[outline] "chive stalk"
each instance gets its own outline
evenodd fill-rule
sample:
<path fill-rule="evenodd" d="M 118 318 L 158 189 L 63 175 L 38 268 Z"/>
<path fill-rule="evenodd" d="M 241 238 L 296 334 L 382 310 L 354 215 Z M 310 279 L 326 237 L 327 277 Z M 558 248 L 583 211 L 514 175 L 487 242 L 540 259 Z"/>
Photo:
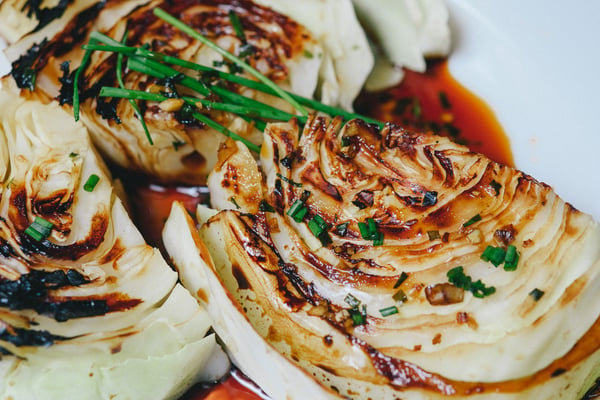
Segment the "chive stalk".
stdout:
<path fill-rule="evenodd" d="M 134 90 L 109 87 L 102 87 L 99 95 L 102 97 L 109 97 L 132 98 L 139 100 L 156 101 L 160 102 L 168 99 L 167 97 L 158 93 L 152 93 Z M 221 133 L 235 140 L 240 141 L 246 145 L 251 151 L 260 152 L 260 146 L 257 145 L 242 137 L 225 127 L 213 121 L 208 117 L 198 112 L 192 113 L 192 117 Z M 194 103 L 189 100 L 185 102 L 194 106 Z"/>
<path fill-rule="evenodd" d="M 403 271 L 396 282 L 393 287 L 395 289 L 402 285 L 407 278 L 408 278 L 408 274 L 407 273 Z"/>
<path fill-rule="evenodd" d="M 271 95 L 279 96 L 279 90 L 274 90 L 270 85 L 238 75 L 226 72 L 213 68 L 176 57 L 159 53 L 142 48 L 124 46 L 107 36 L 94 32 L 93 37 L 99 41 L 111 44 L 87 44 L 83 46 L 83 50 L 104 51 L 122 53 L 131 57 L 143 58 L 155 61 L 167 63 L 203 73 L 206 73 L 208 76 L 226 80 L 232 83 L 240 85 Z M 292 93 L 286 91 L 285 93 L 302 105 L 314 110 L 319 111 L 332 116 L 341 116 L 345 120 L 349 120 L 357 118 L 380 127 L 384 125 L 381 121 L 359 114 L 344 110 L 334 106 L 324 104 L 316 100 Z M 218 88 L 223 90 L 218 95 L 224 94 L 225 88 Z M 144 72 L 147 70 L 140 70 L 136 72 Z M 138 64 L 133 64 L 139 68 Z"/>
<path fill-rule="evenodd" d="M 344 300 L 350 307 L 354 308 L 359 306 L 361 302 L 360 300 L 359 300 L 350 293 L 349 293 L 345 296 Z"/>
<path fill-rule="evenodd" d="M 92 54 L 92 50 L 86 50 L 82 58 L 81 63 L 77 69 L 74 76 L 73 89 L 73 110 L 75 122 L 79 120 L 80 108 L 79 83 L 81 76 L 88 64 Z M 94 38 L 90 38 L 90 43 L 94 44 L 97 43 Z"/>
<path fill-rule="evenodd" d="M 301 105 L 272 81 L 264 75 L 236 56 L 228 52 L 205 37 L 189 26 L 166 12 L 160 8 L 155 8 L 153 11 L 155 16 L 161 19 L 209 47 L 217 52 L 225 58 L 233 62 L 254 77 L 273 89 L 280 97 L 292 105 L 301 115 L 306 116 L 308 115 L 308 111 Z"/>
<path fill-rule="evenodd" d="M 235 11 L 231 10 L 230 10 L 228 14 L 230 21 L 235 32 L 237 37 L 244 43 L 246 42 L 246 37 L 240 20 L 239 17 Z"/>
<path fill-rule="evenodd" d="M 134 113 L 138 119 L 144 131 L 148 141 L 150 145 L 154 144 L 147 126 L 145 122 L 144 118 L 137 104 L 134 99 L 128 99 L 128 100 L 134 111 Z M 118 51 L 117 55 L 116 74 L 117 80 L 119 87 L 125 89 L 125 84 L 123 80 L 123 63 L 124 53 Z M 125 45 L 127 38 L 127 32 L 125 32 L 124 36 L 123 34 L 122 44 Z"/>

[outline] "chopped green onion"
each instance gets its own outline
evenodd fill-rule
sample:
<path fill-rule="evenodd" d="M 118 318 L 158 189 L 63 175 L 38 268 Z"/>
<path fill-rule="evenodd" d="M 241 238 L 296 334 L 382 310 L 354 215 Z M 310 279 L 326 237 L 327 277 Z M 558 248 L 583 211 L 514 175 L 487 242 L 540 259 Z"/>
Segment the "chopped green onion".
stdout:
<path fill-rule="evenodd" d="M 304 218 L 308 211 L 308 210 L 309 209 L 304 206 L 296 212 L 294 214 L 292 217 L 296 222 L 301 222 Z"/>
<path fill-rule="evenodd" d="M 403 271 L 396 282 L 393 287 L 395 289 L 402 285 L 409 275 L 405 272 Z"/>
<path fill-rule="evenodd" d="M 29 236 L 34 239 L 34 240 L 39 242 L 46 238 L 48 236 L 43 235 L 43 234 L 36 230 L 31 226 L 28 226 L 25 230 L 24 232 Z"/>
<path fill-rule="evenodd" d="M 406 296 L 405 292 L 401 289 L 397 291 L 392 297 L 395 301 L 401 303 L 405 303 L 408 299 L 407 294 Z"/>
<path fill-rule="evenodd" d="M 377 232 L 376 236 L 373 240 L 373 246 L 379 246 L 383 245 L 384 241 L 384 236 L 382 232 Z"/>
<path fill-rule="evenodd" d="M 50 232 L 50 230 L 54 227 L 53 223 L 41 217 L 37 216 L 32 224 L 36 226 L 36 228 L 40 228 L 44 231 Z"/>
<path fill-rule="evenodd" d="M 322 233 L 327 231 L 328 227 L 327 223 L 317 214 L 310 220 L 308 224 L 308 228 L 310 229 L 314 236 L 319 237 Z"/>
<path fill-rule="evenodd" d="M 259 205 L 259 211 L 268 212 L 275 212 L 275 211 L 274 207 L 270 205 L 267 201 L 263 200 L 262 199 Z"/>
<path fill-rule="evenodd" d="M 137 104 L 134 99 L 128 99 L 128 100 L 134 111 L 134 113 L 140 122 L 144 131 L 148 141 L 149 141 L 150 145 L 154 144 L 147 126 L 145 122 L 144 118 Z M 124 54 L 120 51 L 117 56 L 116 71 L 117 82 L 118 82 L 120 88 L 125 89 L 125 85 L 123 79 L 123 73 L 122 69 L 123 59 Z M 127 32 L 125 32 L 123 36 L 122 43 L 124 45 L 126 44 Z"/>
<path fill-rule="evenodd" d="M 88 178 L 84 184 L 83 189 L 88 192 L 92 192 L 95 188 L 100 178 L 99 176 L 95 174 L 91 174 Z"/>
<path fill-rule="evenodd" d="M 243 42 L 245 43 L 246 41 L 246 37 L 240 20 L 239 17 L 235 12 L 236 11 L 230 10 L 228 14 L 230 21 L 235 32 L 237 37 Z"/>
<path fill-rule="evenodd" d="M 318 237 L 322 245 L 323 246 L 327 246 L 332 243 L 332 240 L 328 232 L 327 231 L 323 231 Z"/>
<path fill-rule="evenodd" d="M 295 182 L 279 173 L 278 173 L 275 175 L 285 182 L 293 186 L 300 187 L 304 186 L 303 185 L 302 183 Z"/>
<path fill-rule="evenodd" d="M 535 288 L 528 294 L 536 301 L 537 301 L 544 295 L 544 291 L 541 290 L 537 288 Z"/>
<path fill-rule="evenodd" d="M 506 255 L 504 261 L 504 270 L 508 271 L 512 271 L 516 270 L 519 258 L 519 254 L 514 245 L 509 245 L 506 251 Z"/>
<path fill-rule="evenodd" d="M 359 230 L 363 239 L 371 239 L 370 233 L 368 229 L 367 224 L 363 222 L 359 222 L 358 224 Z"/>
<path fill-rule="evenodd" d="M 372 218 L 368 217 L 365 222 L 359 222 L 358 224 L 359 230 L 363 239 L 369 240 L 373 240 L 373 245 L 376 246 L 382 245 L 384 240 L 384 236 L 382 232 L 378 231 L 378 227 L 376 221 Z"/>
<path fill-rule="evenodd" d="M 371 239 L 375 239 L 378 231 L 377 230 L 377 225 L 374 219 L 372 218 L 367 218 L 367 225 L 369 233 Z"/>
<path fill-rule="evenodd" d="M 481 220 L 482 218 L 480 214 L 478 213 L 472 217 L 467 221 L 463 224 L 463 227 L 467 227 Z"/>
<path fill-rule="evenodd" d="M 23 232 L 35 240 L 39 242 L 47 238 L 50 234 L 54 226 L 52 223 L 37 215 L 35 219 Z"/>
<path fill-rule="evenodd" d="M 296 222 L 301 222 L 306 214 L 308 210 L 305 206 L 303 201 L 301 199 L 297 199 L 292 205 L 290 209 L 287 211 L 287 215 L 288 215 L 293 218 Z"/>
<path fill-rule="evenodd" d="M 503 248 L 499 247 L 495 247 L 497 248 L 494 248 L 494 251 L 489 260 L 493 265 L 497 267 L 498 266 L 504 262 L 506 254 L 506 252 Z"/>
<path fill-rule="evenodd" d="M 399 312 L 397 307 L 395 306 L 391 306 L 379 310 L 380 314 L 381 312 L 382 317 L 387 317 L 391 315 L 397 314 Z"/>
<path fill-rule="evenodd" d="M 427 236 L 428 234 L 429 241 L 433 241 L 441 238 L 440 234 L 438 230 L 433 230 L 431 231 L 427 231 Z"/>
<path fill-rule="evenodd" d="M 223 49 L 181 21 L 159 8 L 153 9 L 154 15 L 172 25 L 193 38 L 200 41 L 204 44 L 217 52 L 229 60 L 235 63 L 247 72 L 268 86 L 270 86 L 281 98 L 285 100 L 297 110 L 300 114 L 305 116 L 308 115 L 308 111 L 289 95 L 264 75 L 249 65 L 239 58 Z"/>
<path fill-rule="evenodd" d="M 359 306 L 361 302 L 360 300 L 359 300 L 351 294 L 349 293 L 345 296 L 344 300 L 350 307 L 355 308 Z"/>
<path fill-rule="evenodd" d="M 512 271 L 516 270 L 519 258 L 519 254 L 514 245 L 509 245 L 506 250 L 500 247 L 488 245 L 480 257 L 483 261 L 490 262 L 497 267 L 504 262 L 504 270 L 508 271 Z"/>
<path fill-rule="evenodd" d="M 336 232 L 339 236 L 344 236 L 347 234 L 349 225 L 351 223 L 347 222 L 346 222 L 338 224 L 335 228 Z"/>
<path fill-rule="evenodd" d="M 476 298 L 481 298 L 494 294 L 496 290 L 494 286 L 486 287 L 484 283 L 480 280 L 473 282 L 471 277 L 465 274 L 462 265 L 448 270 L 447 275 L 449 282 L 458 287 L 471 292 Z"/>
<path fill-rule="evenodd" d="M 353 323 L 354 326 L 358 326 L 366 324 L 366 313 L 361 312 L 358 308 L 353 308 L 349 310 L 348 310 L 352 319 Z"/>
<path fill-rule="evenodd" d="M 495 252 L 495 247 L 490 245 L 488 245 L 481 255 L 480 258 L 484 261 L 489 262 Z"/>

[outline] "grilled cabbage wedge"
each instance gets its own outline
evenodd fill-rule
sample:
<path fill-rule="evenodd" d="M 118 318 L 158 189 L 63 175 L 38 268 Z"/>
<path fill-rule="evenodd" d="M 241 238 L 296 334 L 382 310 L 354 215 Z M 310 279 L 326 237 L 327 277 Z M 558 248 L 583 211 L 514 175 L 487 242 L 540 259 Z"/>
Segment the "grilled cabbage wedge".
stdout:
<path fill-rule="evenodd" d="M 60 80 L 64 73 L 62 63 L 69 60 L 71 71 L 80 64 L 83 54 L 80 48 L 90 30 L 99 30 L 120 41 L 128 29 L 128 45 L 148 45 L 152 49 L 212 67 L 215 63 L 225 70 L 232 69 L 216 52 L 180 33 L 152 15 L 152 9 L 160 7 L 186 22 L 230 52 L 240 56 L 250 44 L 252 52 L 246 61 L 282 87 L 300 95 L 321 97 L 323 101 L 350 106 L 372 67 L 374 61 L 365 35 L 354 15 L 350 0 L 342 1 L 344 14 L 331 14 L 327 24 L 313 24 L 320 28 L 318 38 L 292 18 L 249 1 L 188 0 L 180 2 L 134 0 L 130 1 L 88 1 L 82 11 L 58 19 L 42 29 L 24 36 L 7 50 L 7 56 L 25 71 L 36 70 L 36 86 L 50 97 L 59 97 Z M 179 108 L 161 107 L 155 101 L 140 104 L 153 143 L 151 143 L 127 100 L 100 99 L 94 95 L 101 85 L 118 86 L 115 74 L 116 55 L 95 53 L 83 80 L 81 114 L 103 156 L 114 164 L 150 175 L 155 180 L 172 183 L 203 184 L 215 161 L 215 150 L 225 137 L 213 129 L 181 117 Z M 253 125 L 228 113 L 204 110 L 216 121 L 249 140 L 259 142 L 263 135 Z M 166 91 L 164 82 L 125 69 L 123 77 L 127 87 L 134 89 Z M 274 97 L 250 90 L 231 86 L 233 90 L 291 112 L 289 105 Z M 236 32 L 229 16 L 231 9 L 239 17 L 247 45 L 243 43 Z M 27 53 L 34 62 L 30 68 L 23 68 Z M 318 14 L 323 10 L 320 1 L 312 4 Z M 198 72 L 188 71 L 195 78 Z"/>
<path fill-rule="evenodd" d="M 129 217 L 123 204 L 116 195 L 107 169 L 92 148 L 85 128 L 55 103 L 48 105 L 21 97 L 11 79 L 3 79 L 0 93 L 0 281 L 0 399 L 157 399 L 176 398 L 191 385 L 201 379 L 213 379 L 226 371 L 228 364 L 213 335 L 206 335 L 210 326 L 209 315 L 177 281 L 177 274 L 168 265 L 158 250 L 147 245 Z"/>
<path fill-rule="evenodd" d="M 219 162 L 209 179 L 213 211 L 198 210 L 199 232 L 176 236 L 187 228 L 180 207 L 174 209 L 163 234 L 164 243 L 180 274 L 183 283 L 207 308 L 234 361 L 247 358 L 256 344 L 228 327 L 251 323 L 257 333 L 289 361 L 277 364 L 277 370 L 302 368 L 322 385 L 348 398 L 457 399 L 580 399 L 600 373 L 600 297 L 600 228 L 597 222 L 560 199 L 550 187 L 517 170 L 496 163 L 442 137 L 413 133 L 389 124 L 381 130 L 356 119 L 342 127 L 340 122 L 314 117 L 301 132 L 294 122 L 267 126 L 259 167 L 243 145 L 231 143 L 221 149 Z M 270 373 L 251 375 L 261 386 L 271 381 Z M 488 246 L 502 257 L 496 260 L 481 259 Z M 267 351 L 263 359 L 254 353 L 256 363 L 270 362 Z M 251 366 L 243 362 L 241 367 L 251 374 Z"/>

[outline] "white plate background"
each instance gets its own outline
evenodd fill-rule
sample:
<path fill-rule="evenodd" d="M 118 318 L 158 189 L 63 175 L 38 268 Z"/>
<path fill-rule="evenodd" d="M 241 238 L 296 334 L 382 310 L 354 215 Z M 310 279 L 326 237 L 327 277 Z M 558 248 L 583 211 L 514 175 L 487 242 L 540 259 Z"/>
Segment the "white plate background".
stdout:
<path fill-rule="evenodd" d="M 590 213 L 600 221 L 600 0 L 575 0 L 571 1 L 547 0 L 446 0 L 450 11 L 453 46 L 449 67 L 453 76 L 490 105 L 509 137 L 517 168 L 552 186 L 560 196 L 580 210 Z"/>

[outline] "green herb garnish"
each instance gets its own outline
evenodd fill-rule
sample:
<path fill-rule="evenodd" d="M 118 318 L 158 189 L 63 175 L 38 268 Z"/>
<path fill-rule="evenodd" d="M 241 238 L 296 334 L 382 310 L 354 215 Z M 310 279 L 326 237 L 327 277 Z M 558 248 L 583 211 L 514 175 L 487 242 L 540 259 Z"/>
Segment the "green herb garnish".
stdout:
<path fill-rule="evenodd" d="M 427 231 L 427 233 L 429 241 L 433 241 L 441 238 L 441 236 L 438 230 L 430 230 L 432 231 Z"/>
<path fill-rule="evenodd" d="M 98 183 L 100 178 L 99 176 L 95 174 L 91 174 L 88 178 L 84 184 L 83 189 L 88 192 L 92 192 L 95 188 Z"/>
<path fill-rule="evenodd" d="M 134 99 L 130 98 L 128 100 L 134 111 L 135 116 L 137 117 L 146 135 L 148 142 L 152 145 L 154 144 L 147 126 L 145 122 L 144 118 L 139 107 Z M 124 54 L 121 52 L 117 54 L 116 73 L 117 81 L 120 88 L 125 89 L 125 84 L 123 80 L 123 60 Z M 122 43 L 124 45 L 126 44 L 127 36 L 127 32 L 125 32 L 123 36 Z"/>
<path fill-rule="evenodd" d="M 304 186 L 303 185 L 302 183 L 299 183 L 292 180 L 286 177 L 279 173 L 278 173 L 275 175 L 285 182 L 293 186 L 300 187 Z"/>
<path fill-rule="evenodd" d="M 405 272 L 403 271 L 396 282 L 393 287 L 395 289 L 402 285 L 409 275 Z"/>
<path fill-rule="evenodd" d="M 293 218 L 296 222 L 301 222 L 308 211 L 308 210 L 305 206 L 304 201 L 300 200 L 302 199 L 297 199 L 292 205 L 288 211 L 287 210 L 287 215 L 288 215 Z"/>
<path fill-rule="evenodd" d="M 235 11 L 231 10 L 228 13 L 229 18 L 237 37 L 244 43 L 246 42 L 246 37 L 240 20 L 239 17 Z"/>
<path fill-rule="evenodd" d="M 537 301 L 544 295 L 544 291 L 541 290 L 537 288 L 535 288 L 528 294 L 536 301 Z"/>
<path fill-rule="evenodd" d="M 464 270 L 462 266 L 457 267 L 453 268 L 447 272 L 447 275 L 449 282 L 458 287 L 471 292 L 475 297 L 482 298 L 490 295 L 496 292 L 494 286 L 486 287 L 484 283 L 480 280 L 473 282 L 472 278 L 464 273 Z"/>
<path fill-rule="evenodd" d="M 300 114 L 305 116 L 308 115 L 308 111 L 289 95 L 265 76 L 239 58 L 223 49 L 181 21 L 159 8 L 153 9 L 154 15 L 175 27 L 214 50 L 224 57 L 231 61 L 268 86 L 277 93 L 283 99 L 293 106 Z"/>
<path fill-rule="evenodd" d="M 366 222 L 359 222 L 358 224 L 359 230 L 363 239 L 369 240 L 373 240 L 373 245 L 376 246 L 383 245 L 384 237 L 383 233 L 378 230 L 378 225 L 374 219 L 370 217 L 366 219 Z"/>
<path fill-rule="evenodd" d="M 497 267 L 504 263 L 504 270 L 508 271 L 512 271 L 516 270 L 516 269 L 520 256 L 515 246 L 513 245 L 508 245 L 506 249 L 499 247 L 488 245 L 480 257 L 483 261 L 490 262 Z"/>
<path fill-rule="evenodd" d="M 353 308 L 360 306 L 361 301 L 359 300 L 351 294 L 349 293 L 345 296 L 344 301 Z"/>
<path fill-rule="evenodd" d="M 259 211 L 268 212 L 275 212 L 275 208 L 266 201 L 262 199 L 259 205 Z"/>
<path fill-rule="evenodd" d="M 24 232 L 29 236 L 35 240 L 39 242 L 47 238 L 50 234 L 54 226 L 52 223 L 39 216 L 36 216 L 34 221 L 26 228 Z"/>
<path fill-rule="evenodd" d="M 508 245 L 506 251 L 506 253 L 504 261 L 504 270 L 508 271 L 512 271 L 516 270 L 517 264 L 520 256 L 514 245 Z"/>
<path fill-rule="evenodd" d="M 357 326 L 366 324 L 367 320 L 366 305 L 362 304 L 362 310 L 361 310 L 357 307 L 352 308 L 348 310 L 354 326 Z"/>
<path fill-rule="evenodd" d="M 391 306 L 384 308 L 379 310 L 379 311 L 382 316 L 383 317 L 387 317 L 391 315 L 397 314 L 399 311 L 397 307 L 398 306 Z"/>
<path fill-rule="evenodd" d="M 403 303 L 407 301 L 408 299 L 407 294 L 406 296 L 405 292 L 401 289 L 397 291 L 392 297 L 396 302 Z"/>
<path fill-rule="evenodd" d="M 478 213 L 472 217 L 467 221 L 463 224 L 463 227 L 467 227 L 474 224 L 475 223 L 481 221 L 482 218 L 480 214 Z"/>

